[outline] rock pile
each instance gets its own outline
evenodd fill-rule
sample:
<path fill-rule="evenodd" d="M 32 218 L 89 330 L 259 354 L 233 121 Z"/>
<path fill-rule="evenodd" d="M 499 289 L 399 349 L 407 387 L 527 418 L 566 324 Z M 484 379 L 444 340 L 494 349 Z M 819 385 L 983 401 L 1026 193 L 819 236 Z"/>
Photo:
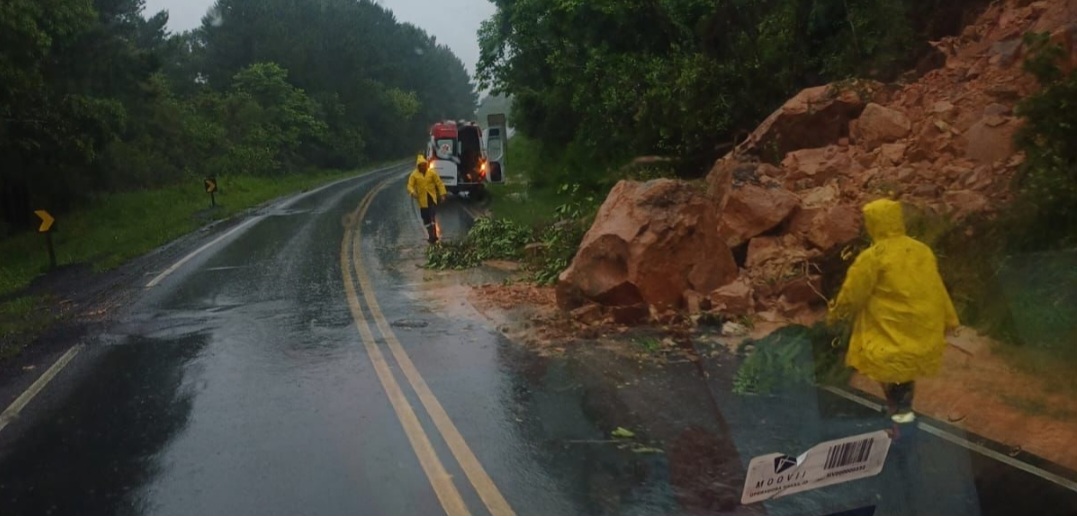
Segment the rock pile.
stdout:
<path fill-rule="evenodd" d="M 821 270 L 861 235 L 860 205 L 881 197 L 896 198 L 958 221 L 976 213 L 988 216 L 1011 200 L 1010 184 L 1023 159 L 1011 142 L 1022 122 L 1014 113 L 1016 102 L 1035 91 L 1037 83 L 1020 65 L 1027 51 L 1021 37 L 1028 32 L 1046 32 L 1066 51 L 1066 69 L 1077 69 L 1077 0 L 1045 1 L 1007 0 L 994 3 L 960 35 L 931 43 L 945 56 L 945 64 L 904 85 L 886 85 L 869 81 L 852 81 L 805 89 L 768 117 L 739 147 L 716 163 L 706 178 L 705 196 L 689 185 L 670 181 L 620 184 L 611 193 L 571 267 L 561 277 L 557 298 L 563 309 L 578 309 L 588 303 L 617 307 L 623 321 L 643 320 L 646 312 L 716 310 L 726 314 L 798 318 L 825 306 Z"/>

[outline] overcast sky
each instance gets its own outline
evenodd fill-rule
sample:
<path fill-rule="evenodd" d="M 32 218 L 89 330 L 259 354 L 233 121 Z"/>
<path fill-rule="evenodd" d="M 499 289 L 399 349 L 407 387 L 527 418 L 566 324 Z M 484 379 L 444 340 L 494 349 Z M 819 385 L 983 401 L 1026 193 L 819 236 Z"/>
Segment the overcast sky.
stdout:
<path fill-rule="evenodd" d="M 418 26 L 437 38 L 438 42 L 449 46 L 462 60 L 473 76 L 479 53 L 476 33 L 481 22 L 493 14 L 496 7 L 488 0 L 377 0 L 380 4 L 392 10 L 399 21 L 408 22 Z M 170 11 L 169 30 L 179 32 L 199 26 L 203 15 L 215 0 L 146 0 L 146 16 L 152 15 L 162 10 Z"/>

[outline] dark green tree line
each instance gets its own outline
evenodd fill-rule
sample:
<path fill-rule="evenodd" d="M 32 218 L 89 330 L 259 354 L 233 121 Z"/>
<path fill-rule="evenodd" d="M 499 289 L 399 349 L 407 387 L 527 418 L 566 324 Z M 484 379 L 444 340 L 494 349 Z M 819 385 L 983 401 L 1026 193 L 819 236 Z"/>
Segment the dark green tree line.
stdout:
<path fill-rule="evenodd" d="M 600 171 L 636 155 L 658 154 L 682 158 L 685 170 L 700 171 L 740 132 L 748 131 L 799 88 L 854 76 L 892 79 L 931 52 L 927 40 L 961 29 L 968 13 L 986 2 L 976 0 L 616 0 L 597 2 L 580 0 L 492 0 L 498 11 L 480 30 L 482 53 L 478 74 L 483 85 L 513 96 L 514 124 L 525 134 L 539 140 L 556 154 L 563 149 L 569 163 L 585 163 L 591 171 Z"/>
<path fill-rule="evenodd" d="M 477 98 L 466 67 L 449 49 L 415 26 L 399 23 L 391 12 L 371 0 L 220 0 L 209 10 L 200 28 L 181 34 L 167 33 L 167 13 L 144 17 L 144 0 L 6 0 L 0 6 L 0 235 L 29 227 L 31 210 L 42 206 L 60 212 L 97 192 L 148 187 L 194 180 L 203 175 L 300 173 L 318 168 L 350 168 L 366 162 L 406 156 L 419 147 L 428 124 L 435 119 L 473 117 Z"/>

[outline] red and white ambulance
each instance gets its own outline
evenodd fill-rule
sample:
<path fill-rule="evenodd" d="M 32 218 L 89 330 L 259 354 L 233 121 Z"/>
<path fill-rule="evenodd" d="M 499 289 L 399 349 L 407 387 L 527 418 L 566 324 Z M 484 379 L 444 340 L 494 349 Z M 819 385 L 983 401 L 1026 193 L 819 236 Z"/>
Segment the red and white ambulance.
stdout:
<path fill-rule="evenodd" d="M 435 169 L 451 194 L 480 199 L 484 196 L 486 183 L 503 183 L 502 167 L 500 163 L 503 131 L 497 128 L 484 132 L 477 122 L 442 121 L 431 126 L 427 154 L 430 164 Z M 498 151 L 497 161 L 492 162 L 486 151 L 489 143 Z"/>

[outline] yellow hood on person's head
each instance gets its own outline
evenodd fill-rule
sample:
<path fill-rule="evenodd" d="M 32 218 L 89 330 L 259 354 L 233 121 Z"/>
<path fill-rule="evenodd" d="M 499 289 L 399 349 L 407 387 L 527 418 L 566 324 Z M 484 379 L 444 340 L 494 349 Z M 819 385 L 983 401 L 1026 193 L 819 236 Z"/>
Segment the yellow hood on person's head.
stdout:
<path fill-rule="evenodd" d="M 424 156 L 420 154 L 420 155 L 417 156 L 416 163 L 416 167 L 428 164 L 427 160 L 426 160 L 425 156 Z"/>
<path fill-rule="evenodd" d="M 880 199 L 867 204 L 863 209 L 866 229 L 873 241 L 906 235 L 906 231 L 903 212 L 901 203 L 886 199 Z"/>

